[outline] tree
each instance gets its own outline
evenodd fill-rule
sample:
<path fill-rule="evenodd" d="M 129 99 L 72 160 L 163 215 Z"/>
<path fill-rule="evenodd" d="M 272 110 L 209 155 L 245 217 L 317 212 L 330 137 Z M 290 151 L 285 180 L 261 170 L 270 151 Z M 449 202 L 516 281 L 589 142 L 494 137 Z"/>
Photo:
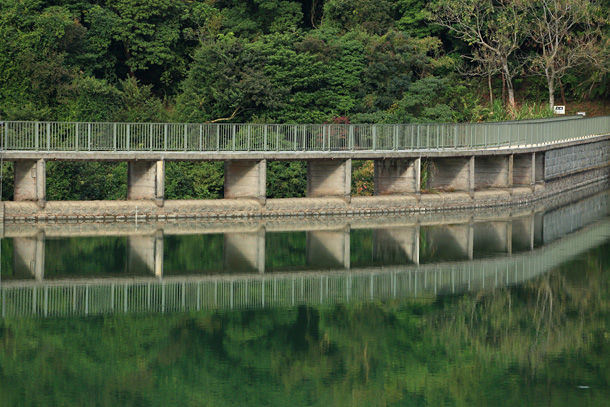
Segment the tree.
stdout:
<path fill-rule="evenodd" d="M 439 25 L 447 28 L 458 37 L 473 47 L 474 61 L 478 63 L 491 64 L 495 61 L 500 67 L 508 92 L 508 104 L 512 111 L 515 107 L 515 103 L 513 79 L 521 68 L 521 64 L 517 60 L 517 54 L 527 37 L 527 0 L 499 0 L 495 1 L 487 0 L 442 0 L 431 6 L 432 16 L 432 21 Z"/>
<path fill-rule="evenodd" d="M 552 109 L 555 103 L 554 97 L 556 84 L 571 70 L 590 62 L 596 65 L 600 65 L 600 58 L 604 52 L 601 46 L 601 32 L 599 19 L 596 15 L 597 4 L 596 0 L 534 0 L 529 5 L 530 14 L 532 21 L 531 38 L 537 46 L 537 52 L 532 59 L 532 69 L 536 72 L 545 76 L 547 83 L 549 95 L 549 103 Z"/>

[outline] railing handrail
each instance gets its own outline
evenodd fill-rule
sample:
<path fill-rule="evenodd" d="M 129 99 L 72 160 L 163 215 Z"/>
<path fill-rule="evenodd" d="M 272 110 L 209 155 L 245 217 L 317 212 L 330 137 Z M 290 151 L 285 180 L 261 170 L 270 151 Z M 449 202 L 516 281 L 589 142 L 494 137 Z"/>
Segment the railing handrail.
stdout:
<path fill-rule="evenodd" d="M 436 149 L 444 150 L 493 148 L 548 144 L 575 138 L 610 134 L 610 115 L 587 118 L 580 116 L 560 117 L 504 122 L 456 123 L 372 124 L 272 124 L 246 123 L 150 123 L 108 122 L 6 121 L 0 128 L 3 132 L 0 142 L 2 150 L 35 151 L 99 151 L 123 152 L 154 151 L 248 152 L 327 151 L 406 151 Z"/>

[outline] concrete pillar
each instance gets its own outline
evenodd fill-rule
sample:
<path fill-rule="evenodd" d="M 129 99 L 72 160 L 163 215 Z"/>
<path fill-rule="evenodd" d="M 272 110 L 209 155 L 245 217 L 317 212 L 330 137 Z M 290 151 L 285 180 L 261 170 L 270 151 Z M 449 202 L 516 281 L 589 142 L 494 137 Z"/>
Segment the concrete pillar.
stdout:
<path fill-rule="evenodd" d="M 44 279 L 45 259 L 45 237 L 44 232 L 40 231 L 36 237 L 13 238 L 13 266 L 15 276 L 34 276 L 36 280 L 42 281 Z"/>
<path fill-rule="evenodd" d="M 535 152 L 530 154 L 518 154 L 513 156 L 513 184 L 517 186 L 530 186 L 534 184 L 535 180 Z"/>
<path fill-rule="evenodd" d="M 141 160 L 128 162 L 128 187 L 127 198 L 131 200 L 155 200 L 158 205 L 163 206 L 164 196 L 165 161 L 149 161 Z"/>
<path fill-rule="evenodd" d="M 534 177 L 534 182 L 537 183 L 544 183 L 545 179 L 545 158 L 544 153 L 534 153 L 535 168 Z"/>
<path fill-rule="evenodd" d="M 383 159 L 374 161 L 374 195 L 380 195 L 403 194 L 412 193 L 419 193 L 420 189 L 420 184 L 418 181 L 419 176 L 421 159 Z"/>
<path fill-rule="evenodd" d="M 420 231 L 419 225 L 414 227 L 402 227 L 378 229 L 374 230 L 373 241 L 373 258 L 385 264 L 404 264 L 401 254 L 406 256 L 407 260 L 419 265 Z"/>
<path fill-rule="evenodd" d="M 225 268 L 238 272 L 243 271 L 250 271 L 253 269 L 263 274 L 265 270 L 265 229 L 261 227 L 257 232 L 224 233 L 224 260 Z"/>
<path fill-rule="evenodd" d="M 345 160 L 322 160 L 308 161 L 307 168 L 307 197 L 343 197 L 348 203 L 351 199 L 351 180 L 352 166 L 351 159 Z"/>
<path fill-rule="evenodd" d="M 129 236 L 128 241 L 128 268 L 131 274 L 146 274 L 151 273 L 160 278 L 163 276 L 163 232 L 159 231 L 154 235 Z"/>
<path fill-rule="evenodd" d="M 225 170 L 224 181 L 224 199 L 243 198 L 250 198 L 259 200 L 264 202 L 266 198 L 266 160 L 234 160 L 232 161 L 225 161 L 224 172 Z"/>
<path fill-rule="evenodd" d="M 35 160 L 15 161 L 14 170 L 14 201 L 35 201 L 42 209 L 45 205 L 46 199 L 46 166 L 44 158 L 39 160 Z"/>
<path fill-rule="evenodd" d="M 335 269 L 337 268 L 350 269 L 350 228 L 346 227 L 341 229 L 335 230 L 307 231 L 306 244 L 306 262 L 309 267 L 323 269 Z"/>
<path fill-rule="evenodd" d="M 512 184 L 511 167 L 511 161 L 510 156 L 499 155 L 495 156 L 480 156 L 476 158 L 475 189 L 498 188 L 507 188 Z"/>
<path fill-rule="evenodd" d="M 472 194 L 474 193 L 475 183 L 474 174 L 475 176 L 475 164 L 474 157 L 450 157 L 446 158 L 435 158 L 430 160 L 428 179 L 428 184 L 431 189 L 445 190 L 450 191 L 466 191 Z"/>

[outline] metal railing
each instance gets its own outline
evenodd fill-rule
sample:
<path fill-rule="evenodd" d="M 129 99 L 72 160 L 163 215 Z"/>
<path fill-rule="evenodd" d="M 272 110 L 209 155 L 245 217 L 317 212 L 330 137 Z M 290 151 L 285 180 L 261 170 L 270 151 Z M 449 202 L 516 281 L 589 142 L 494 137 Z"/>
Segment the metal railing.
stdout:
<path fill-rule="evenodd" d="M 566 140 L 610 133 L 610 116 L 587 118 L 577 116 L 558 119 L 547 119 L 489 123 L 429 124 L 215 124 L 129 123 L 41 122 L 6 121 L 0 128 L 2 133 L 1 146 L 2 150 L 35 151 L 51 151 L 160 152 L 311 152 L 338 151 L 395 151 L 445 149 L 468 149 L 514 147 L 545 144 Z"/>

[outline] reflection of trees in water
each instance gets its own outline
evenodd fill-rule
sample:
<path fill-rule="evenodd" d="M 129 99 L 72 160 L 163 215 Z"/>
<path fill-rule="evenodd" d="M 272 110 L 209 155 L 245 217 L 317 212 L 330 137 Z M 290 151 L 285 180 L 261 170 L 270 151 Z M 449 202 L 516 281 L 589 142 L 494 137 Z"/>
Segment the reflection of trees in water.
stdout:
<path fill-rule="evenodd" d="M 610 325 L 610 256 L 607 245 L 520 287 L 412 302 L 408 304 L 386 303 L 229 312 L 208 312 L 189 315 L 131 316 L 36 320 L 7 320 L 0 322 L 0 400 L 2 405 L 26 405 L 22 396 L 27 394 L 32 405 L 48 403 L 50 393 L 55 405 L 81 405 L 84 393 L 111 404 L 170 405 L 179 400 L 191 400 L 193 405 L 287 405 L 342 405 L 361 406 L 402 404 L 435 405 L 518 405 L 523 393 L 554 406 L 570 405 L 574 380 L 591 376 L 598 393 L 588 395 L 594 402 L 610 398 Z M 2 395 L 14 395 L 7 403 Z"/>

